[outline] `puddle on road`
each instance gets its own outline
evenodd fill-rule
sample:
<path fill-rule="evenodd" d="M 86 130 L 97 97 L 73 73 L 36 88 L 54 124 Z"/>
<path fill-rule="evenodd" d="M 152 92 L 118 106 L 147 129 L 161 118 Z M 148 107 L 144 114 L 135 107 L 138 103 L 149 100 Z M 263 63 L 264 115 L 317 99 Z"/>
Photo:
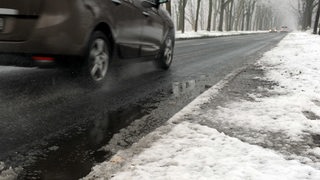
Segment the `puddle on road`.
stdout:
<path fill-rule="evenodd" d="M 56 144 L 48 147 L 50 151 L 46 158 L 38 160 L 36 163 L 31 166 L 25 168 L 25 172 L 20 175 L 20 179 L 77 179 L 84 176 L 89 173 L 93 165 L 103 161 L 111 155 L 106 152 L 97 150 L 108 142 L 112 135 L 129 124 L 135 119 L 139 118 L 145 115 L 148 111 L 141 111 L 141 106 L 134 106 L 124 110 L 120 110 L 106 114 L 95 120 L 95 121 L 89 130 L 79 132 L 74 132 L 72 137 L 67 137 L 63 140 L 59 139 L 58 142 L 52 142 L 48 144 Z"/>
<path fill-rule="evenodd" d="M 174 82 L 166 93 L 162 94 L 157 93 L 158 98 L 150 99 L 145 102 L 137 103 L 141 105 L 133 105 L 113 112 L 103 113 L 98 116 L 87 130 L 79 130 L 72 133 L 68 132 L 70 135 L 65 138 L 50 142 L 47 148 L 50 152 L 31 166 L 25 167 L 25 171 L 20 175 L 20 179 L 78 179 L 85 176 L 90 172 L 92 167 L 97 163 L 102 162 L 114 155 L 111 152 L 99 151 L 100 148 L 108 143 L 114 134 L 118 133 L 121 129 L 125 128 L 135 120 L 140 119 L 159 107 L 161 103 L 165 108 L 160 111 L 166 111 L 165 115 L 159 114 L 152 119 L 161 119 L 159 123 L 154 123 L 154 126 L 158 126 L 163 123 L 195 98 L 206 90 L 211 87 L 212 82 L 208 83 L 208 76 L 202 76 L 197 80 L 188 80 L 181 82 Z M 148 127 L 149 130 L 158 127 Z M 141 131 L 145 129 L 137 129 Z M 169 102 L 175 102 L 173 104 Z M 129 145 L 134 142 L 130 142 Z"/>
<path fill-rule="evenodd" d="M 210 88 L 211 86 L 206 83 L 205 78 L 208 77 L 203 75 L 199 80 L 191 80 L 180 82 L 174 82 L 172 85 L 172 92 L 175 97 L 180 97 L 185 95 L 186 94 L 194 94 L 192 95 L 197 96 L 199 95 L 204 91 Z"/>

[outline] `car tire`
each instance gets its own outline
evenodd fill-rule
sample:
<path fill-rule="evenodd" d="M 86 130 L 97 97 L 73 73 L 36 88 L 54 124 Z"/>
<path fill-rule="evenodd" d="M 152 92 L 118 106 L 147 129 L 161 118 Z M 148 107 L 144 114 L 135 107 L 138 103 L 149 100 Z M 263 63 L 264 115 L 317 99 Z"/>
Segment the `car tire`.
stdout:
<path fill-rule="evenodd" d="M 96 31 L 92 33 L 92 34 L 87 46 L 85 54 L 83 57 L 84 63 L 81 71 L 84 84 L 90 87 L 98 87 L 102 86 L 106 79 L 109 66 L 111 59 L 111 55 L 110 44 L 105 34 L 99 31 Z"/>
<path fill-rule="evenodd" d="M 168 70 L 169 69 L 171 65 L 173 60 L 174 48 L 175 41 L 174 36 L 172 33 L 169 33 L 166 38 L 160 50 L 160 51 L 155 60 L 155 65 L 159 68 L 164 70 Z"/>

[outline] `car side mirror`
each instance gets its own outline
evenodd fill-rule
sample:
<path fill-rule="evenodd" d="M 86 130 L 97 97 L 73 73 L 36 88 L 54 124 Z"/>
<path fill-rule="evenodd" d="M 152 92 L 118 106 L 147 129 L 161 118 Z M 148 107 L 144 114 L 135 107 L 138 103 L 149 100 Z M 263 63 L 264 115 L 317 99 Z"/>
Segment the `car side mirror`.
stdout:
<path fill-rule="evenodd" d="M 142 5 L 144 8 L 148 8 L 157 7 L 158 6 L 157 1 L 158 0 L 144 0 L 143 2 L 142 0 Z"/>
<path fill-rule="evenodd" d="M 161 4 L 169 2 L 169 0 L 158 0 L 158 4 Z"/>

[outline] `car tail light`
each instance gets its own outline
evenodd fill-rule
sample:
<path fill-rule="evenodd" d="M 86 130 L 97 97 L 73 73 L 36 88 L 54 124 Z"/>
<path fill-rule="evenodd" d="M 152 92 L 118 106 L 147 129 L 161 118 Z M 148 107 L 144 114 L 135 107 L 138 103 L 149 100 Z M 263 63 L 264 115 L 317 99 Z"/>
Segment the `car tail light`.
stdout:
<path fill-rule="evenodd" d="M 32 59 L 35 61 L 41 61 L 46 62 L 44 61 L 48 62 L 52 62 L 56 59 L 52 57 L 40 56 L 32 56 Z"/>

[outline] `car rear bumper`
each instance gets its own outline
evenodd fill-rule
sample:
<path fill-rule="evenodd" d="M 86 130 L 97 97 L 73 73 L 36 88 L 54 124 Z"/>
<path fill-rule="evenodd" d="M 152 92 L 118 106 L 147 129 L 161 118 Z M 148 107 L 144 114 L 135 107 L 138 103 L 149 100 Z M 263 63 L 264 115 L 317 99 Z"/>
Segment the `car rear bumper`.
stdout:
<path fill-rule="evenodd" d="M 34 15 L 30 15 L 18 6 L 13 8 L 20 10 L 22 14 L 16 15 L 0 15 L 3 22 L 2 32 L 0 30 L 0 54 L 7 53 L 11 54 L 18 53 L 41 55 L 81 55 L 85 47 L 84 47 L 88 38 L 90 30 L 89 28 L 91 24 L 90 17 L 85 14 L 83 18 L 79 19 L 79 11 L 83 11 L 84 6 L 77 1 L 73 0 L 68 1 L 62 0 L 50 1 L 52 0 L 44 1 L 42 10 Z"/>
<path fill-rule="evenodd" d="M 30 67 L 41 67 L 46 68 L 60 66 L 66 65 L 73 62 L 77 59 L 80 59 L 73 56 L 58 56 L 53 55 L 49 56 L 35 56 L 31 54 L 24 54 L 12 53 L 14 54 L 2 53 L 4 54 L 0 54 L 0 65 L 3 66 L 9 66 Z"/>
<path fill-rule="evenodd" d="M 35 64 L 32 60 L 32 59 L 31 55 L 23 54 L 0 54 L 0 65 L 11 66 L 18 66 L 27 67 L 31 67 L 35 66 Z"/>
<path fill-rule="evenodd" d="M 81 55 L 81 54 L 83 50 L 83 45 L 82 43 L 78 44 L 66 34 L 64 33 L 60 33 L 55 32 L 54 34 L 50 35 L 49 36 L 47 32 L 45 36 L 40 35 L 36 37 L 32 37 L 31 39 L 24 41 L 0 41 L 0 54 L 8 54 L 21 53 L 39 55 Z"/>

